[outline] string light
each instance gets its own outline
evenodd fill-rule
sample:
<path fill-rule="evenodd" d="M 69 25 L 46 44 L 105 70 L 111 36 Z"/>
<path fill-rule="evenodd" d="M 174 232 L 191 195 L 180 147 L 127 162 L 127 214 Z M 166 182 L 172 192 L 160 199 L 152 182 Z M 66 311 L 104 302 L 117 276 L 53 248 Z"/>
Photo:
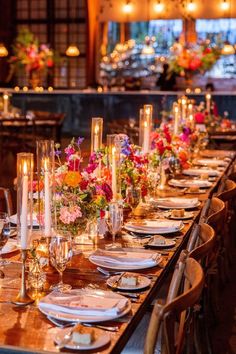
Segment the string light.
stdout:
<path fill-rule="evenodd" d="M 221 3 L 221 8 L 224 12 L 225 11 L 229 10 L 230 6 L 229 2 L 226 1 L 228 0 L 223 0 Z"/>
<path fill-rule="evenodd" d="M 132 3 L 128 0 L 126 1 L 126 5 L 125 3 L 123 7 L 123 12 L 127 14 L 130 14 L 132 12 L 133 8 Z"/>
<path fill-rule="evenodd" d="M 154 5 L 154 8 L 155 12 L 159 13 L 163 11 L 164 9 L 164 4 L 160 2 L 162 1 L 158 0 Z"/>
<path fill-rule="evenodd" d="M 196 4 L 191 0 L 190 1 L 187 5 L 187 9 L 189 12 L 193 12 L 196 8 Z"/>

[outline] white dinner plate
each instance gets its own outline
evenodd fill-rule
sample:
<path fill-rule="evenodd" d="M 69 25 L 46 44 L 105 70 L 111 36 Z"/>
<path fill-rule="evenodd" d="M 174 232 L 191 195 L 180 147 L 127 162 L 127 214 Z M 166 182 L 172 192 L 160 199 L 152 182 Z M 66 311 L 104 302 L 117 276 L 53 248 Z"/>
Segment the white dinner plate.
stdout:
<path fill-rule="evenodd" d="M 172 179 L 168 182 L 169 184 L 170 185 L 176 187 L 188 188 L 193 186 L 197 186 L 200 188 L 208 188 L 212 186 L 212 183 L 206 180 L 194 180 L 182 179 L 178 180 L 176 179 Z"/>
<path fill-rule="evenodd" d="M 168 219 L 179 220 L 184 220 L 189 219 L 194 217 L 194 213 L 192 212 L 185 211 L 184 216 L 173 216 L 172 217 L 171 212 L 167 211 L 164 212 L 165 217 L 170 218 Z"/>
<path fill-rule="evenodd" d="M 75 350 L 93 350 L 97 349 L 106 345 L 110 342 L 110 335 L 102 330 L 96 329 L 95 334 L 95 339 L 90 345 L 80 344 L 73 342 L 72 338 L 68 341 L 65 343 L 64 348 Z M 71 328 L 64 328 L 57 333 L 54 340 L 56 344 L 60 345 L 60 344 L 68 333 L 71 331 Z"/>
<path fill-rule="evenodd" d="M 115 288 L 117 289 L 130 291 L 135 290 L 140 290 L 150 286 L 151 282 L 152 281 L 148 278 L 139 274 L 135 273 L 129 273 L 129 275 L 132 275 L 138 278 L 138 282 L 137 283 L 135 286 L 125 285 L 121 285 L 120 282 L 116 283 L 117 279 L 121 276 L 120 275 L 116 275 L 111 277 L 107 280 L 107 285 L 113 288 L 115 283 Z"/>
<path fill-rule="evenodd" d="M 164 235 L 172 233 L 175 233 L 180 231 L 183 229 L 184 225 L 183 225 L 179 228 L 171 227 L 167 229 L 163 230 L 165 229 L 161 230 L 160 228 L 147 229 L 149 230 L 139 229 L 138 227 L 129 225 L 124 225 L 124 228 L 128 231 L 135 233 L 147 235 L 153 235 L 157 234 Z M 168 209 L 170 209 L 169 207 Z"/>
<path fill-rule="evenodd" d="M 223 160 L 215 159 L 209 159 L 205 158 L 207 159 L 197 159 L 193 161 L 194 165 L 199 165 L 215 167 L 222 166 L 226 166 L 227 164 L 227 162 Z"/>
<path fill-rule="evenodd" d="M 45 308 L 40 307 L 40 302 L 38 306 L 39 310 L 47 316 L 57 319 L 70 322 L 89 322 L 87 323 L 102 322 L 107 321 L 122 317 L 128 313 L 131 309 L 131 303 L 129 299 L 128 299 L 127 306 L 124 310 L 119 313 L 115 315 L 107 316 L 102 315 L 96 316 L 82 315 L 78 315 L 69 313 L 61 312 Z M 121 295 L 110 291 L 105 291 L 98 289 L 100 290 L 94 290 L 94 292 L 100 296 L 117 298 L 121 299 L 125 297 Z M 93 290 L 89 290 L 90 294 Z M 80 290 L 84 292 L 86 290 Z"/>
<path fill-rule="evenodd" d="M 16 242 L 7 242 L 7 243 L 3 248 L 0 253 L 2 254 L 0 255 L 5 255 L 10 253 L 15 252 L 19 250 L 17 246 Z"/>
<path fill-rule="evenodd" d="M 218 176 L 220 175 L 219 171 L 213 169 L 201 168 L 197 169 L 191 168 L 190 169 L 186 169 L 181 172 L 185 175 L 195 176 L 199 176 L 203 174 L 205 174 L 209 176 Z"/>
<path fill-rule="evenodd" d="M 91 260 L 89 257 L 90 262 L 100 267 L 108 269 L 112 269 L 120 271 L 130 271 L 141 270 L 155 267 L 156 266 L 163 261 L 161 256 L 156 259 L 156 261 L 152 264 L 131 265 L 123 265 L 119 264 L 119 265 L 108 262 L 101 260 Z"/>
<path fill-rule="evenodd" d="M 156 201 L 156 205 L 158 208 L 165 209 L 193 209 L 201 205 L 201 202 L 199 201 L 195 204 L 194 205 L 188 204 L 190 205 L 184 204 L 183 205 L 179 204 L 179 205 L 173 202 L 173 204 L 169 203 L 166 205 L 163 204 L 161 198 L 158 202 L 158 200 Z M 179 202 L 181 199 L 182 198 L 178 198 Z M 173 199 L 175 198 L 170 198 Z"/>
<path fill-rule="evenodd" d="M 168 248 L 174 246 L 175 246 L 176 242 L 174 239 L 167 239 L 166 237 L 165 242 L 165 244 L 159 244 L 155 242 L 155 244 L 153 239 L 151 239 L 147 244 L 147 246 L 159 248 Z"/>
<path fill-rule="evenodd" d="M 15 215 L 11 215 L 9 218 L 9 220 L 11 223 L 16 225 L 17 223 L 17 214 L 13 214 Z M 39 224 L 36 218 L 34 216 L 33 218 L 33 225 L 34 227 L 38 227 L 39 225 Z"/>

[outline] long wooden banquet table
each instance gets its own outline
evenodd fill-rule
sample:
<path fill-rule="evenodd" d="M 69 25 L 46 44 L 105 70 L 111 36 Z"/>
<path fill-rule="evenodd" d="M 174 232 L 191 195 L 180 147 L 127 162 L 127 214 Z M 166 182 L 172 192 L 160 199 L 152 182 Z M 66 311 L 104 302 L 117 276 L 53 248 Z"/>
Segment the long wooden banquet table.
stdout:
<path fill-rule="evenodd" d="M 26 353 L 50 353 L 59 352 L 59 349 L 55 346 L 54 339 L 56 335 L 61 329 L 52 324 L 37 308 L 37 300 L 34 304 L 23 307 L 17 306 L 11 303 L 19 292 L 21 268 L 19 252 L 7 257 L 11 263 L 4 267 L 5 279 L 1 279 L 0 296 L 0 353 L 7 353 L 19 352 Z M 88 354 L 97 352 L 105 354 L 112 353 L 120 353 L 154 299 L 158 297 L 158 292 L 166 280 L 167 276 L 173 271 L 173 267 L 181 250 L 185 247 L 193 224 L 198 219 L 201 209 L 209 195 L 215 192 L 222 178 L 230 167 L 235 158 L 235 153 L 231 151 L 212 151 L 204 151 L 205 155 L 221 158 L 226 157 L 230 157 L 226 166 L 219 177 L 214 181 L 213 186 L 204 193 L 200 194 L 187 194 L 184 196 L 194 197 L 198 197 L 201 202 L 201 206 L 194 210 L 194 218 L 184 223 L 184 229 L 178 234 L 176 246 L 171 249 L 160 251 L 162 255 L 162 262 L 156 267 L 137 272 L 146 275 L 151 279 L 151 284 L 149 288 L 140 292 L 140 296 L 138 300 L 132 303 L 132 308 L 129 314 L 122 318 L 104 323 L 107 325 L 118 326 L 119 330 L 114 333 L 107 332 L 111 336 L 111 341 L 107 346 L 94 351 L 85 350 Z M 97 270 L 96 266 L 91 263 L 87 257 L 87 251 L 73 256 L 72 260 L 64 273 L 64 281 L 71 284 L 75 288 L 82 288 L 86 287 L 90 284 L 104 290 L 108 289 L 106 282 L 107 278 Z M 58 279 L 57 271 L 47 274 L 47 286 L 49 289 L 50 284 L 56 283 Z M 98 247 L 103 248 L 110 240 L 104 239 L 99 242 Z M 174 191 L 175 196 L 184 195 L 177 187 Z M 125 247 L 129 246 L 126 240 L 118 239 Z M 61 349 L 61 352 L 69 352 L 65 349 Z"/>

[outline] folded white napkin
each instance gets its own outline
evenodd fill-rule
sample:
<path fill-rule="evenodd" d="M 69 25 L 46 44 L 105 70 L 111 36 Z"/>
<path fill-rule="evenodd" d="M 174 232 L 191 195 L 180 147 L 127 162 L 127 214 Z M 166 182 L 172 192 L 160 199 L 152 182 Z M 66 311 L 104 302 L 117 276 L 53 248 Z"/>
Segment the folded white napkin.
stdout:
<path fill-rule="evenodd" d="M 129 222 L 125 224 L 125 227 L 129 229 L 133 229 L 137 231 L 137 230 L 150 231 L 156 230 L 157 233 L 162 231 L 175 230 L 180 230 L 183 224 L 182 221 L 162 220 L 158 219 L 160 220 L 145 220 L 142 222 Z"/>
<path fill-rule="evenodd" d="M 32 221 L 33 226 L 39 226 L 38 219 L 37 220 L 37 215 L 34 213 L 33 212 Z M 15 215 L 11 215 L 9 218 L 9 221 L 13 224 L 17 224 L 17 214 L 13 214 Z"/>
<path fill-rule="evenodd" d="M 160 254 L 151 252 L 128 252 L 108 251 L 99 249 L 93 253 L 90 257 L 91 261 L 101 261 L 115 265 L 124 267 L 125 266 L 134 266 L 147 265 L 153 266 L 151 265 L 156 265 L 156 261 L 160 258 Z"/>
<path fill-rule="evenodd" d="M 226 166 L 227 164 L 227 162 L 223 160 L 213 159 L 197 159 L 196 161 L 195 159 L 196 164 L 212 166 Z"/>
<path fill-rule="evenodd" d="M 191 198 L 171 197 L 169 198 L 159 198 L 157 201 L 157 205 L 162 206 L 175 208 L 176 207 L 186 208 L 187 207 L 193 207 L 197 206 L 199 202 L 198 198 Z"/>
<path fill-rule="evenodd" d="M 190 187 L 195 186 L 202 187 L 211 186 L 212 184 L 212 183 L 206 180 L 197 180 L 179 179 L 171 179 L 169 182 L 170 185 L 181 186 L 186 187 Z"/>
<path fill-rule="evenodd" d="M 104 292 L 100 293 L 97 291 L 83 291 L 75 289 L 65 293 L 54 291 L 40 300 L 39 307 L 42 309 L 54 311 L 62 313 L 73 314 L 79 316 L 115 316 L 122 312 L 126 308 L 128 304 L 128 300 L 125 298 L 121 298 L 114 296 L 106 296 Z"/>
<path fill-rule="evenodd" d="M 219 171 L 212 169 L 202 168 L 198 168 L 200 169 L 187 169 L 182 171 L 183 174 L 190 175 L 195 175 L 208 174 L 210 176 L 217 176 L 221 173 Z"/>

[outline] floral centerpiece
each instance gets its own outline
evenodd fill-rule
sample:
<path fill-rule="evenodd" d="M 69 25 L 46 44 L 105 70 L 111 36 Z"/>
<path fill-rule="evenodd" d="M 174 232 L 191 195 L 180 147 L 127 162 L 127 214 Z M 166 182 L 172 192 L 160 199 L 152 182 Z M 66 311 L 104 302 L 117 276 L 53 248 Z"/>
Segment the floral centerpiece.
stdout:
<path fill-rule="evenodd" d="M 138 186 L 141 190 L 141 194 L 143 198 L 147 195 L 148 187 L 147 168 L 148 164 L 148 160 L 147 156 L 143 156 L 141 153 L 141 148 L 133 144 L 130 144 L 128 136 L 122 134 L 121 157 L 120 171 L 121 189 L 121 193 L 123 198 L 127 197 L 126 196 L 126 188 L 130 186 L 136 187 Z"/>
<path fill-rule="evenodd" d="M 178 75 L 188 78 L 192 76 L 191 75 L 199 73 L 204 73 L 212 68 L 220 56 L 220 48 L 214 46 L 210 46 L 207 41 L 192 47 L 178 46 L 178 50 L 173 50 L 171 54 L 169 59 L 170 71 L 174 72 Z"/>
<path fill-rule="evenodd" d="M 33 87 L 38 85 L 46 76 L 48 72 L 54 65 L 55 58 L 53 52 L 48 45 L 44 44 L 39 44 L 38 39 L 26 28 L 22 28 L 17 36 L 13 48 L 13 56 L 11 56 L 9 60 L 10 66 L 10 71 L 8 79 L 9 81 L 14 73 L 21 75 L 28 75 L 31 81 L 31 84 Z"/>
<path fill-rule="evenodd" d="M 105 182 L 103 180 L 96 177 L 94 172 L 97 167 L 96 158 L 92 154 L 88 165 L 82 168 L 82 159 L 80 151 L 80 146 L 83 140 L 81 137 L 76 140 L 74 138 L 64 151 L 65 155 L 65 161 L 61 162 L 61 153 L 60 147 L 57 143 L 55 152 L 57 159 L 57 167 L 55 173 L 55 208 L 56 212 L 57 228 L 65 231 L 69 231 L 74 236 L 78 235 L 85 230 L 87 223 L 98 216 L 103 215 L 108 202 L 112 200 L 112 192 L 110 186 Z"/>

